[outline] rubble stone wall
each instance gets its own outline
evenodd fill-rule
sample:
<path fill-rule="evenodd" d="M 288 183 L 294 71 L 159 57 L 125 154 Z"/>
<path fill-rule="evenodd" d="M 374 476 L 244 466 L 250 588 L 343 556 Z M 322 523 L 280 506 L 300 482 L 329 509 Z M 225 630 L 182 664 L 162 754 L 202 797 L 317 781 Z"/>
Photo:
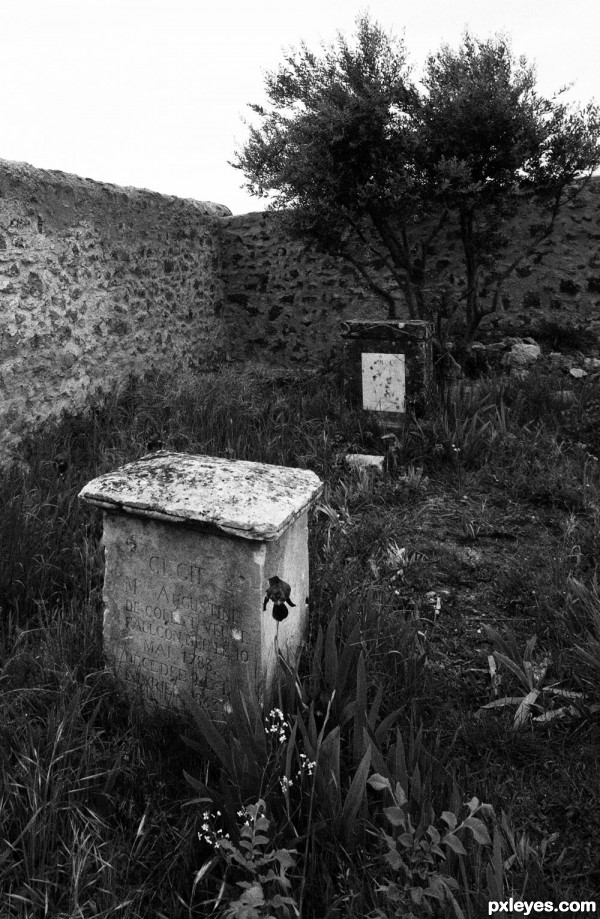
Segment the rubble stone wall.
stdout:
<path fill-rule="evenodd" d="M 221 298 L 217 223 L 219 216 L 231 213 L 226 207 L 169 197 L 142 190 L 122 188 L 56 172 L 38 170 L 24 164 L 0 161 L 0 457 L 9 455 L 23 431 L 51 416 L 83 406 L 93 393 L 153 368 L 204 365 L 222 348 L 223 332 L 216 308 Z"/>
<path fill-rule="evenodd" d="M 370 290 L 347 262 L 317 253 L 316 248 L 288 239 L 279 227 L 276 215 L 266 212 L 221 218 L 221 237 L 223 294 L 222 317 L 229 330 L 228 347 L 233 358 L 251 354 L 278 363 L 318 363 L 340 351 L 339 320 L 386 318 L 386 306 L 383 300 Z M 554 233 L 531 257 L 524 259 L 504 286 L 501 310 L 484 321 L 482 330 L 495 326 L 534 335 L 536 323 L 546 320 L 600 330 L 600 176 L 592 181 L 559 215 Z M 430 251 L 428 284 L 453 283 L 457 296 L 461 294 L 462 275 L 460 230 L 451 222 Z M 520 254 L 520 247 L 529 243 L 531 225 L 539 219 L 533 210 L 517 220 L 504 258 L 507 263 Z M 378 279 L 383 286 L 394 291 L 394 280 L 381 268 Z M 398 291 L 398 317 L 410 319 Z M 492 289 L 486 292 L 491 303 Z"/>
<path fill-rule="evenodd" d="M 386 306 L 347 262 L 318 252 L 314 246 L 292 240 L 283 232 L 275 214 L 265 212 L 233 217 L 226 206 L 179 199 L 0 160 L 0 460 L 10 455 L 22 432 L 47 418 L 82 407 L 94 393 L 151 369 L 214 366 L 223 361 L 258 360 L 281 366 L 320 366 L 342 355 L 340 328 L 342 320 L 386 318 Z M 484 324 L 534 336 L 536 323 L 543 319 L 600 332 L 600 181 L 597 177 L 559 217 L 555 233 L 534 256 L 523 261 L 505 286 L 502 310 Z M 450 225 L 429 256 L 433 282 L 449 281 L 461 292 L 460 233 Z M 528 238 L 530 213 L 513 234 L 518 246 Z M 393 289 L 391 278 L 380 268 L 380 282 Z M 409 318 L 400 305 L 399 318 Z"/>
<path fill-rule="evenodd" d="M 220 219 L 223 293 L 221 316 L 228 330 L 227 341 L 228 353 L 231 359 L 251 358 L 266 360 L 276 364 L 321 365 L 337 354 L 341 348 L 340 325 L 342 320 L 359 318 L 384 319 L 388 313 L 383 300 L 370 290 L 347 261 L 318 252 L 314 246 L 290 238 L 283 233 L 274 214 L 263 212 Z"/>

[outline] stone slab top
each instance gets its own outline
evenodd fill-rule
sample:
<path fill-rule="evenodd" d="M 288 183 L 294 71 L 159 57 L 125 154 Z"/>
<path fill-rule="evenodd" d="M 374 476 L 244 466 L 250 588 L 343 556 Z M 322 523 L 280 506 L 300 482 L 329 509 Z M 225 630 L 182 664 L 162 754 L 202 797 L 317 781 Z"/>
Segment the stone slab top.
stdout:
<path fill-rule="evenodd" d="M 89 503 L 109 511 L 126 513 L 174 523 L 183 523 L 252 540 L 265 541 L 277 539 L 320 495 L 324 485 L 317 475 L 310 470 L 204 456 L 161 451 L 149 455 L 89 482 L 78 496 Z"/>
<path fill-rule="evenodd" d="M 389 338 L 410 338 L 422 340 L 428 339 L 432 333 L 431 323 L 424 320 L 372 320 L 359 319 L 355 320 L 346 320 L 341 323 L 341 335 L 348 338 L 361 337 L 370 337 L 378 339 Z"/>

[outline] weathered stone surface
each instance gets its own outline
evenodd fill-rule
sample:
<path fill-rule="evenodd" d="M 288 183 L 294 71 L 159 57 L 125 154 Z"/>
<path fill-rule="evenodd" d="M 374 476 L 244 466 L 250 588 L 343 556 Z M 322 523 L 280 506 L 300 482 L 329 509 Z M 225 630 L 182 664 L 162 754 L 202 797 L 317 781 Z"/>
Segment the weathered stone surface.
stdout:
<path fill-rule="evenodd" d="M 220 713 L 227 709 L 232 683 L 263 685 L 272 679 L 276 661 L 276 647 L 293 658 L 305 636 L 309 581 L 307 527 L 308 509 L 323 487 L 315 474 L 303 470 L 165 453 L 126 466 L 85 486 L 80 497 L 105 509 L 103 542 L 105 549 L 104 612 L 104 640 L 107 662 L 125 686 L 147 703 L 165 708 L 181 707 L 185 694 Z M 283 604 L 288 615 L 278 621 L 274 618 L 275 605 L 266 597 L 270 578 L 277 576 L 289 585 L 293 607 Z"/>
<path fill-rule="evenodd" d="M 393 319 L 379 322 L 347 321 L 342 323 L 342 334 L 344 345 L 344 372 L 348 394 L 367 412 L 372 412 L 382 421 L 389 424 L 401 423 L 410 409 L 422 410 L 427 401 L 429 391 L 432 381 L 431 325 L 424 322 L 400 322 Z"/>
<path fill-rule="evenodd" d="M 127 189 L 57 172 L 39 170 L 25 164 L 0 161 L 0 401 L 0 462 L 7 458 L 23 430 L 63 411 L 82 408 L 91 395 L 151 369 L 197 367 L 214 360 L 223 344 L 222 325 L 216 314 L 220 288 L 215 222 L 229 210 L 220 205 L 183 200 L 143 190 Z"/>
<path fill-rule="evenodd" d="M 351 467 L 361 469 L 366 469 L 379 472 L 383 472 L 384 468 L 385 456 L 366 454 L 346 454 L 343 458 L 346 464 Z"/>
<path fill-rule="evenodd" d="M 504 365 L 511 369 L 521 370 L 529 367 L 540 357 L 541 351 L 539 345 L 530 341 L 516 341 L 512 346 L 510 351 L 504 357 L 503 361 Z"/>
<path fill-rule="evenodd" d="M 94 392 L 150 369 L 216 366 L 224 358 L 261 360 L 281 366 L 319 366 L 341 356 L 340 320 L 357 319 L 375 326 L 386 316 L 386 306 L 348 263 L 286 236 L 274 213 L 231 216 L 224 206 L 178 199 L 142 190 L 129 189 L 0 160 L 0 463 L 9 457 L 22 430 L 66 410 L 79 410 Z M 505 283 L 502 310 L 484 319 L 481 329 L 522 330 L 523 337 L 545 319 L 600 332 L 600 178 L 595 178 L 557 218 L 555 235 Z M 427 286 L 448 285 L 460 293 L 463 272 L 456 226 L 450 221 L 429 252 Z M 537 219 L 534 209 L 517 219 L 505 256 L 512 262 Z M 379 282 L 397 298 L 401 325 L 410 326 L 398 285 L 381 260 L 372 263 Z M 482 280 L 483 305 L 489 305 L 494 286 Z"/>
<path fill-rule="evenodd" d="M 369 353 L 362 353 L 361 358 L 362 380 L 362 405 L 365 410 L 383 412 L 405 413 L 405 368 L 406 358 L 405 354 Z"/>
<path fill-rule="evenodd" d="M 426 340 L 432 335 L 428 323 L 418 320 L 409 321 L 399 320 L 358 320 L 345 321 L 341 323 L 341 332 L 344 337 L 351 338 L 362 338 L 366 337 L 376 340 L 380 339 L 384 340 L 397 339 L 404 342 L 408 340 Z"/>
<path fill-rule="evenodd" d="M 315 248 L 285 237 L 275 214 L 265 212 L 220 219 L 223 293 L 223 319 L 230 333 L 229 342 L 231 356 L 263 356 L 283 364 L 312 362 L 316 364 L 337 356 L 340 319 L 384 320 L 387 306 L 344 260 L 321 254 Z M 502 308 L 482 321 L 482 330 L 523 328 L 524 335 L 542 319 L 558 320 L 568 326 L 575 324 L 600 326 L 600 228 L 600 177 L 596 177 L 557 218 L 555 234 L 540 247 L 540 251 L 508 279 L 503 288 Z M 459 230 L 451 219 L 429 252 L 427 286 L 448 285 L 460 294 L 464 271 L 460 255 Z M 512 240 L 504 256 L 509 263 L 521 254 L 524 240 L 530 242 L 530 227 L 540 220 L 534 206 L 525 210 L 506 234 Z M 377 281 L 397 298 L 400 318 L 409 321 L 398 286 L 385 267 L 375 267 Z M 483 306 L 490 306 L 494 284 L 482 285 Z"/>
<path fill-rule="evenodd" d="M 252 462 L 159 451 L 94 480 L 81 489 L 80 497 L 103 508 L 178 523 L 185 523 L 254 540 L 271 540 L 277 538 L 295 519 L 301 515 L 321 491 L 320 479 L 313 471 Z"/>
<path fill-rule="evenodd" d="M 229 356 L 236 359 L 250 358 L 267 360 L 284 365 L 290 364 L 319 366 L 339 356 L 339 320 L 360 318 L 381 319 L 387 314 L 383 301 L 367 287 L 347 261 L 321 252 L 313 245 L 287 237 L 281 229 L 276 215 L 269 213 L 253 213 L 225 218 L 219 220 L 222 263 L 223 300 L 220 315 L 228 331 Z"/>

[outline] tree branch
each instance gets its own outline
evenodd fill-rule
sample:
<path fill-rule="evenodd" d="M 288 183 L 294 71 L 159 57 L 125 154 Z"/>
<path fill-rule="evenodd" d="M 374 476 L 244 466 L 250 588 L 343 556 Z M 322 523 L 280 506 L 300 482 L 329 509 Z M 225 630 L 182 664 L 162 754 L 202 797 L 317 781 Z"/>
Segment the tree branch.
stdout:
<path fill-rule="evenodd" d="M 388 317 L 392 319 L 396 318 L 396 302 L 390 291 L 378 284 L 363 265 L 346 250 L 343 247 L 339 252 L 355 269 L 367 283 L 371 290 L 387 302 L 388 306 Z"/>

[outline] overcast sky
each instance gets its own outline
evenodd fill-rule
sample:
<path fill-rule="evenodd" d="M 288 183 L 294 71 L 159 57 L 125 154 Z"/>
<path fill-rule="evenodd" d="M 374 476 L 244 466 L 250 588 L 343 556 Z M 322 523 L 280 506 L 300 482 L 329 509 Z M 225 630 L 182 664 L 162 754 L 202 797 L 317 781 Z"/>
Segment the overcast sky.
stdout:
<path fill-rule="evenodd" d="M 582 102 L 600 98 L 598 59 L 600 43 L 600 0 L 373 0 L 370 4 L 353 0 L 135 0 L 0 0 L 0 157 L 114 183 L 226 204 L 235 214 L 262 209 L 266 205 L 240 188 L 244 177 L 226 163 L 247 137 L 243 120 L 248 102 L 263 102 L 264 71 L 277 68 L 284 51 L 304 40 L 317 51 L 321 41 L 331 42 L 339 30 L 350 36 L 357 14 L 367 11 L 385 27 L 404 37 L 417 76 L 427 55 L 445 42 L 456 47 L 466 26 L 481 39 L 502 31 L 511 37 L 514 51 L 536 63 L 540 90 L 549 95 L 566 83 L 575 82 L 570 98 Z"/>

